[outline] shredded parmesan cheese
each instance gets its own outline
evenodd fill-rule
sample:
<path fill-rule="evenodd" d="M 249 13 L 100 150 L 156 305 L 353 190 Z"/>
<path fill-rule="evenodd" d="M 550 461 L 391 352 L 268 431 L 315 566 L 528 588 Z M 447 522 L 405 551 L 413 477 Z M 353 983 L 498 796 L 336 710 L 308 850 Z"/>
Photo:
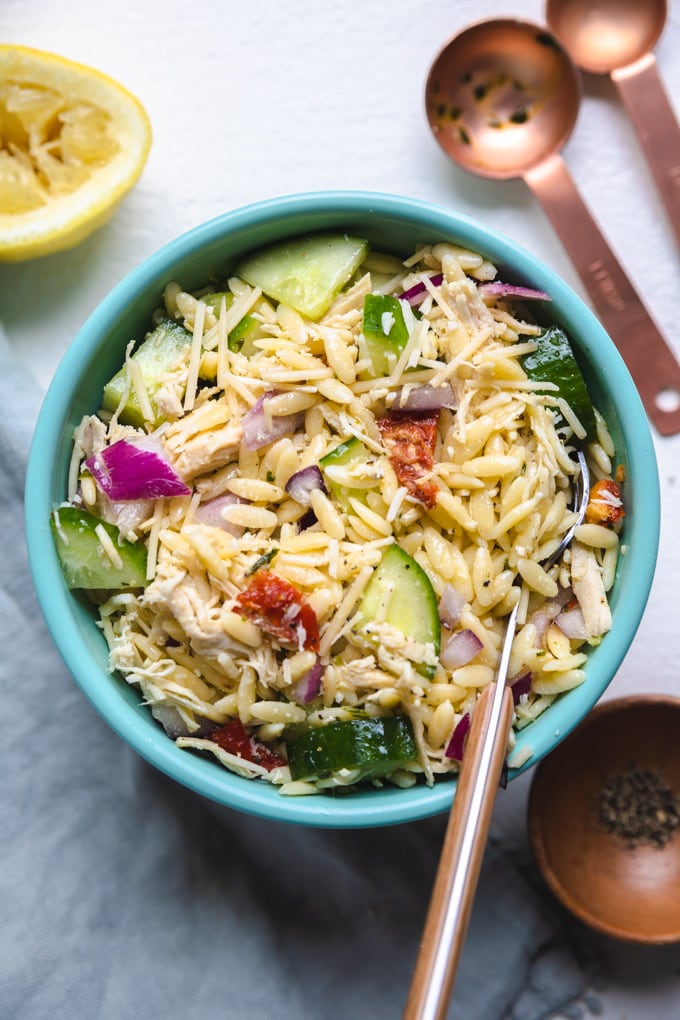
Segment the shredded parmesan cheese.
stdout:
<path fill-rule="evenodd" d="M 206 307 L 203 302 L 197 302 L 195 312 L 188 376 L 183 406 L 185 412 L 191 411 L 195 403 L 199 369 L 201 360 Z"/>
<path fill-rule="evenodd" d="M 126 361 L 129 378 L 143 418 L 145 421 L 152 422 L 155 416 L 139 362 L 130 356 L 128 356 Z"/>
<path fill-rule="evenodd" d="M 95 526 L 95 531 L 104 552 L 115 569 L 122 569 L 123 565 L 123 561 L 110 536 L 101 523 Z"/>

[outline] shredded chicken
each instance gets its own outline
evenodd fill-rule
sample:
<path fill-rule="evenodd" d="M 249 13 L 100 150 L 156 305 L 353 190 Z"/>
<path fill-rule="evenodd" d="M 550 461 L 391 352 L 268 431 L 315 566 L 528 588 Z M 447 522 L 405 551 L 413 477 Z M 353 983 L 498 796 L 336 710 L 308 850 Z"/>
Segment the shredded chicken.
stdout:
<path fill-rule="evenodd" d="M 210 431 L 200 432 L 191 439 L 185 440 L 176 436 L 168 436 L 166 448 L 172 459 L 172 465 L 179 476 L 188 480 L 199 474 L 206 474 L 226 465 L 238 454 L 243 434 L 240 421 L 228 421 L 223 425 Z"/>
<path fill-rule="evenodd" d="M 571 573 L 573 590 L 582 610 L 585 626 L 590 638 L 599 637 L 611 629 L 612 619 L 600 569 L 593 550 L 576 540 L 572 545 L 571 554 Z"/>
<path fill-rule="evenodd" d="M 101 452 L 107 446 L 107 427 L 103 421 L 93 414 L 84 417 L 77 429 L 74 438 L 74 444 L 80 457 L 85 460 Z"/>
<path fill-rule="evenodd" d="M 158 576 L 145 590 L 143 601 L 145 605 L 152 607 L 162 619 L 170 617 L 178 622 L 198 655 L 215 656 L 221 651 L 233 650 L 234 644 L 223 629 L 219 610 L 215 611 L 205 593 L 199 590 L 199 581 L 192 576 L 178 570 L 166 576 Z"/>

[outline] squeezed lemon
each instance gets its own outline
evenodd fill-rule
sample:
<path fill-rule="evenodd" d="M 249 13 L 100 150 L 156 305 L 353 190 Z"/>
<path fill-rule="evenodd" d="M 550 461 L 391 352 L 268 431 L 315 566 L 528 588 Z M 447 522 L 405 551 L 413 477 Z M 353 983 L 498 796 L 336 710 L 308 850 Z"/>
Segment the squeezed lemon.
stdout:
<path fill-rule="evenodd" d="M 151 130 L 148 116 L 139 101 L 118 82 L 92 68 L 75 63 L 54 54 L 13 45 L 0 45 L 0 261 L 21 261 L 73 247 L 108 220 L 121 199 L 139 178 L 147 159 L 151 142 Z"/>

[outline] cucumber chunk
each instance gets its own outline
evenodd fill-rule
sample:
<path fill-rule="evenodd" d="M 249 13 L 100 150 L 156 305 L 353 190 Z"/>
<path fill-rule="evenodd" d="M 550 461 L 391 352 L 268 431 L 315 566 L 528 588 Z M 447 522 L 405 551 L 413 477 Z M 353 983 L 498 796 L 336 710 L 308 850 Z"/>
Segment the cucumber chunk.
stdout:
<path fill-rule="evenodd" d="M 233 352 L 240 352 L 249 358 L 258 350 L 252 345 L 252 341 L 262 337 L 261 322 L 252 314 L 246 314 L 229 333 L 227 339 L 228 349 Z M 229 291 L 222 291 L 205 294 L 200 298 L 212 311 L 219 318 L 223 297 L 225 302 L 225 308 L 229 309 L 233 303 L 234 299 L 233 293 Z"/>
<path fill-rule="evenodd" d="M 234 297 L 232 291 L 217 291 L 203 294 L 200 299 L 214 314 L 217 318 L 219 316 L 223 297 L 225 302 L 225 308 L 228 310 L 233 303 Z"/>
<path fill-rule="evenodd" d="M 386 774 L 417 759 L 417 750 L 411 723 L 407 717 L 387 717 L 357 720 L 343 720 L 307 730 L 287 744 L 290 772 L 293 780 L 310 780 L 326 778 L 343 769 L 360 770 L 357 781 Z"/>
<path fill-rule="evenodd" d="M 435 656 L 439 656 L 441 637 L 441 626 L 436 595 L 428 576 L 419 564 L 398 545 L 394 544 L 388 547 L 365 590 L 358 609 L 359 627 L 379 619 L 417 644 L 432 646 Z M 436 667 L 431 664 L 419 662 L 415 666 L 424 677 L 433 678 Z"/>
<path fill-rule="evenodd" d="M 326 481 L 332 494 L 342 508 L 351 511 L 350 496 L 364 501 L 368 490 L 363 488 L 346 486 L 334 480 L 326 470 L 335 466 L 341 466 L 345 467 L 367 462 L 370 456 L 368 450 L 358 438 L 352 437 L 335 448 L 322 458 L 319 463 L 326 476 Z"/>
<path fill-rule="evenodd" d="M 254 286 L 259 286 L 266 295 L 292 307 L 312 320 L 319 320 L 328 309 L 334 299 L 367 255 L 369 246 L 367 240 L 347 235 L 319 234 L 296 238 L 271 245 L 245 258 L 236 268 L 235 274 Z"/>
<path fill-rule="evenodd" d="M 248 314 L 229 332 L 227 341 L 229 350 L 233 352 L 242 352 L 244 356 L 249 357 L 256 353 L 257 349 L 252 345 L 252 341 L 262 337 L 261 324 L 259 320 L 252 315 Z"/>
<path fill-rule="evenodd" d="M 171 320 L 162 320 L 154 330 L 148 334 L 132 357 L 139 364 L 143 380 L 147 390 L 155 417 L 151 424 L 155 426 L 161 423 L 162 417 L 154 402 L 154 395 L 160 388 L 162 377 L 171 370 L 191 343 L 191 335 L 181 326 Z M 105 386 L 102 401 L 103 408 L 113 412 L 119 405 L 128 384 L 128 368 L 125 364 Z M 141 428 L 145 422 L 134 389 L 130 384 L 127 400 L 119 416 L 120 423 Z"/>
<path fill-rule="evenodd" d="M 367 294 L 364 303 L 362 330 L 375 375 L 380 376 L 389 375 L 401 353 L 408 343 L 409 335 L 404 319 L 400 300 L 387 295 L 377 294 Z"/>
<path fill-rule="evenodd" d="M 522 366 L 527 376 L 534 381 L 545 381 L 555 384 L 558 388 L 557 392 L 551 391 L 554 395 L 564 398 L 586 431 L 586 440 L 594 440 L 596 433 L 596 423 L 593 407 L 585 381 L 577 362 L 567 335 L 560 327 L 552 326 L 538 337 L 536 350 L 522 358 Z M 563 415 L 559 414 L 558 426 L 564 423 Z"/>
<path fill-rule="evenodd" d="M 79 508 L 70 506 L 57 509 L 50 515 L 50 526 L 68 589 L 104 589 L 115 590 L 134 587 L 143 587 L 146 583 L 147 551 L 142 543 L 134 543 L 121 539 L 119 531 L 115 526 L 102 520 Z M 96 531 L 100 524 L 110 538 L 120 559 L 121 564 L 114 564 L 102 544 Z"/>

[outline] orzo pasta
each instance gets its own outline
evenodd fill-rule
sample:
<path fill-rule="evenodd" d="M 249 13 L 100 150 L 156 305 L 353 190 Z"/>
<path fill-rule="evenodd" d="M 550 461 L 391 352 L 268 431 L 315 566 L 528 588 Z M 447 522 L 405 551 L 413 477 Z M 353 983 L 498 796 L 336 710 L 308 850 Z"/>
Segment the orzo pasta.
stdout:
<path fill-rule="evenodd" d="M 622 510 L 620 481 L 610 478 L 616 453 L 605 422 L 583 394 L 541 368 L 541 343 L 561 332 L 537 323 L 551 312 L 547 295 L 495 281 L 496 270 L 481 256 L 446 243 L 424 244 L 403 262 L 346 237 L 356 254 L 343 279 L 329 282 L 325 308 L 312 314 L 301 299 L 282 300 L 277 282 L 258 283 L 247 259 L 242 274 L 190 294 L 171 280 L 146 338 L 106 387 L 101 410 L 83 420 L 75 434 L 69 503 L 53 513 L 53 531 L 69 585 L 90 590 L 110 652 L 110 666 L 139 689 L 151 712 L 180 747 L 210 753 L 229 770 L 277 783 L 285 794 L 307 793 L 368 778 L 405 785 L 458 771 L 462 734 L 482 689 L 493 680 L 506 617 L 519 601 L 519 623 L 509 668 L 515 701 L 514 730 L 531 722 L 562 692 L 584 682 L 588 650 L 612 625 L 606 594 L 614 579 Z M 560 562 L 548 570 L 541 566 L 572 523 L 571 496 L 578 446 L 585 448 L 598 501 Z"/>

